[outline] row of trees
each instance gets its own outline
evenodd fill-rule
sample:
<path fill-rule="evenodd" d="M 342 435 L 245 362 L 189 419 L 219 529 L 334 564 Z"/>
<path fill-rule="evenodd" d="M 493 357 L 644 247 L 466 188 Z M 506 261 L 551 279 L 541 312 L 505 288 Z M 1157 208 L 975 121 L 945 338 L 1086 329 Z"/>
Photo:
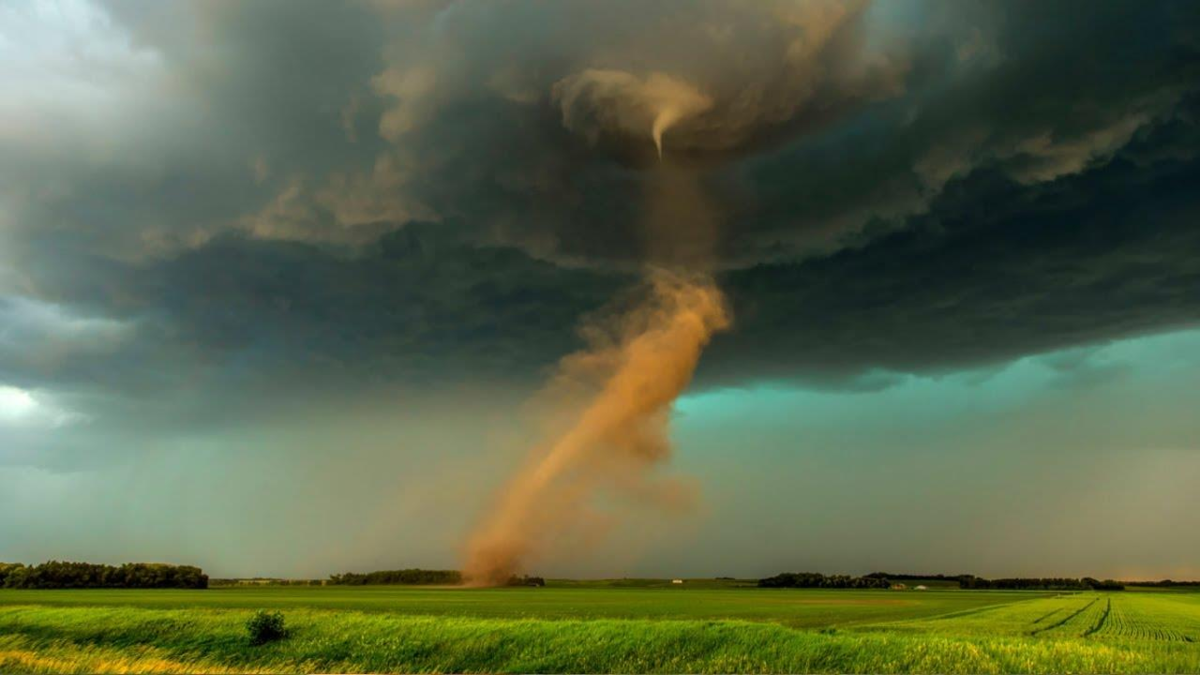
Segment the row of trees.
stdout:
<path fill-rule="evenodd" d="M 256 577 L 254 578 L 210 578 L 209 585 L 213 587 L 259 585 L 264 586 L 320 586 L 325 585 L 326 581 L 318 579 L 291 579 Z"/>
<path fill-rule="evenodd" d="M 1111 580 L 1098 580 L 1090 577 L 1078 578 L 1016 578 L 986 579 L 969 575 L 964 575 L 959 578 L 960 587 L 966 589 L 1044 590 L 1124 590 L 1124 584 Z"/>
<path fill-rule="evenodd" d="M 890 583 L 888 579 L 875 576 L 854 577 L 847 575 L 826 575 L 819 573 L 805 572 L 803 573 L 784 573 L 759 580 L 758 586 L 764 588 L 849 588 L 853 589 L 890 588 Z"/>
<path fill-rule="evenodd" d="M 149 563 L 128 563 L 118 566 L 77 562 L 49 561 L 41 564 L 28 566 L 18 563 L 0 563 L 0 587 L 18 589 L 99 588 L 178 588 L 201 589 L 208 587 L 208 578 L 199 567 Z"/>
<path fill-rule="evenodd" d="M 399 570 L 384 570 L 365 573 L 348 573 L 331 575 L 328 580 L 310 579 L 254 578 L 228 579 L 211 579 L 210 586 L 244 586 L 248 585 L 281 586 L 361 585 L 458 585 L 464 581 L 460 572 L 452 570 L 427 570 L 414 568 Z M 514 575 L 505 582 L 506 586 L 530 586 L 537 587 L 546 586 L 543 577 Z"/>
<path fill-rule="evenodd" d="M 875 572 L 865 575 L 867 577 L 885 579 L 891 581 L 941 581 L 958 582 L 962 577 L 970 575 L 922 574 L 903 574 L 880 572 Z"/>
<path fill-rule="evenodd" d="M 512 587 L 544 587 L 546 584 L 544 578 L 537 576 L 532 576 L 526 575 L 522 576 L 512 575 L 507 581 L 505 585 Z"/>
<path fill-rule="evenodd" d="M 1078 578 L 1015 578 L 987 579 L 968 574 L 960 575 L 920 575 L 877 572 L 858 577 L 807 572 L 803 573 L 784 573 L 758 581 L 759 588 L 888 588 L 896 581 L 934 580 L 958 582 L 961 588 L 968 589 L 1047 590 L 1124 590 L 1124 584 L 1111 580 L 1099 580 L 1090 577 Z M 1178 582 L 1163 581 L 1156 584 L 1161 585 L 1182 584 Z"/>
<path fill-rule="evenodd" d="M 462 583 L 462 576 L 460 572 L 455 570 L 439 570 L 405 569 L 403 570 L 385 570 L 366 573 L 348 573 L 331 575 L 328 583 L 334 585 L 454 585 Z"/>

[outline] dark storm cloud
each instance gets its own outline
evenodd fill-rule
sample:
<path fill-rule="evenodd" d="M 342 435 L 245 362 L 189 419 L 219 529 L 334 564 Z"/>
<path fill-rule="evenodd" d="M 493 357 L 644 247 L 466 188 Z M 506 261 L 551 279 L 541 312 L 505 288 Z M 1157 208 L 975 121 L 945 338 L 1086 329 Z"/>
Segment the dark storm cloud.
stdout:
<path fill-rule="evenodd" d="M 701 372 L 701 384 L 796 378 L 813 383 L 852 384 L 867 370 L 928 371 L 987 363 L 1036 352 L 1195 323 L 1200 314 L 1197 216 L 1200 212 L 1200 163 L 1170 161 L 1147 169 L 1129 159 L 1180 139 L 1168 133 L 1161 139 L 1147 139 L 1105 167 L 1049 185 L 1024 187 L 993 170 L 956 182 L 910 227 L 827 257 L 750 267 L 722 275 L 740 321 L 737 330 L 714 343 Z M 107 331 L 110 346 L 90 337 L 90 350 L 64 349 L 73 360 L 45 363 L 46 338 L 10 341 L 8 381 L 91 380 L 146 395 L 201 376 L 212 385 L 243 393 L 319 382 L 424 383 L 441 379 L 535 380 L 554 359 L 577 346 L 573 329 L 582 313 L 596 310 L 631 282 L 631 277 L 588 269 L 566 270 L 512 248 L 476 246 L 454 238 L 446 224 L 412 224 L 353 257 L 336 254 L 311 244 L 223 237 L 170 260 L 83 271 L 78 286 L 61 286 L 68 274 L 38 279 L 39 286 L 110 310 L 110 324 L 82 323 L 77 330 Z M 102 273 L 111 286 L 86 288 L 81 283 Z"/>
<path fill-rule="evenodd" d="M 75 274 L 31 272 L 33 283 L 53 298 L 73 298 L 78 307 L 106 307 L 115 336 L 102 358 L 87 359 L 75 349 L 72 361 L 43 359 L 46 328 L 38 335 L 32 318 L 9 314 L 30 339 L 13 338 L 1 376 L 21 382 L 21 373 L 35 372 L 42 380 L 98 380 L 149 396 L 176 381 L 202 377 L 212 385 L 287 387 L 292 378 L 368 385 L 390 382 L 425 384 L 440 379 L 485 381 L 537 376 L 548 360 L 571 349 L 575 342 L 572 327 L 581 313 L 598 308 L 630 281 L 624 275 L 562 269 L 512 248 L 475 246 L 454 236 L 453 224 L 411 223 L 351 256 L 301 242 L 262 241 L 239 235 L 225 235 L 166 260 L 135 261 L 75 260 Z M 53 258 L 38 259 L 37 269 L 51 270 Z M 94 343 L 101 326 L 97 325 L 86 338 Z M 74 318 L 84 331 L 94 322 Z M 89 285 L 98 276 L 107 280 L 104 286 Z"/>
<path fill-rule="evenodd" d="M 299 382 L 532 380 L 577 343 L 574 325 L 630 283 L 628 272 L 642 257 L 640 211 L 647 168 L 657 163 L 656 128 L 667 160 L 694 164 L 723 216 L 719 265 L 736 310 L 736 329 L 716 341 L 702 368 L 701 382 L 729 383 L 764 377 L 843 383 L 874 369 L 937 370 L 1187 324 L 1199 316 L 1197 258 L 1197 10 L 1192 3 L 879 3 L 830 1 L 809 3 L 114 3 L 87 29 L 105 36 L 103 97 L 76 101 L 77 87 L 38 101 L 40 118 L 0 107 L 0 297 L 0 382 L 18 386 L 162 396 L 177 389 L 292 393 Z M 29 78 L 88 77 L 96 55 L 54 69 L 28 65 Z"/>
<path fill-rule="evenodd" d="M 991 170 L 951 184 L 924 216 L 910 220 L 908 228 L 825 258 L 790 264 L 767 264 L 729 273 L 725 279 L 741 318 L 741 330 L 716 345 L 709 355 L 707 376 L 727 380 L 798 377 L 844 383 L 872 367 L 907 372 L 950 370 L 1061 348 L 1200 323 L 1200 196 L 1200 162 L 1172 163 L 1148 170 L 1123 156 L 1106 167 L 1048 185 L 1026 188 Z"/>
<path fill-rule="evenodd" d="M 731 216 L 743 224 L 731 237 L 731 256 L 750 261 L 814 248 L 831 250 L 852 242 L 861 234 L 904 226 L 909 218 L 923 214 L 949 183 L 979 170 L 996 170 L 1015 183 L 1032 186 L 1076 174 L 1105 163 L 1140 132 L 1175 121 L 1200 72 L 1195 44 L 1190 42 L 1199 14 L 1184 3 L 1165 4 L 1151 10 L 1134 3 L 1066 3 L 1040 4 L 959 3 L 945 7 L 955 31 L 932 40 L 915 66 L 906 97 L 877 107 L 807 142 L 789 144 L 732 172 L 746 207 Z"/>

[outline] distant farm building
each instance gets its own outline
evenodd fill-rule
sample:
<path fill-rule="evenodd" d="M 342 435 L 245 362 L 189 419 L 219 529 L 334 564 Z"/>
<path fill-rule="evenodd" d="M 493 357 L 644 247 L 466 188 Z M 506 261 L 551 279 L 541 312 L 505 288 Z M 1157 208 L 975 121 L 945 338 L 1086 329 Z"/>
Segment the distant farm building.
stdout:
<path fill-rule="evenodd" d="M 671 582 L 673 584 L 683 584 L 685 580 L 681 579 L 672 579 Z"/>
<path fill-rule="evenodd" d="M 890 586 L 891 590 L 907 590 L 907 585 L 902 583 L 895 583 Z"/>
<path fill-rule="evenodd" d="M 927 586 L 923 585 L 917 585 L 914 590 L 922 591 L 927 590 Z"/>

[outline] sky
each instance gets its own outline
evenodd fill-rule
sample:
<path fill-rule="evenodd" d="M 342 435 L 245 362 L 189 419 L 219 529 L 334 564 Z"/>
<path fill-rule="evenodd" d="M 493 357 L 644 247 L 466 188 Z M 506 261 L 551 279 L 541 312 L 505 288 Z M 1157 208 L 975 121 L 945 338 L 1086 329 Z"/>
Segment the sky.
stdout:
<path fill-rule="evenodd" d="M 1200 578 L 1200 498 L 1200 34 L 1197 3 L 811 0 L 609 2 L 453 1 L 276 2 L 44 0 L 0 5 L 0 560 L 160 561 L 197 564 L 214 576 L 322 577 L 335 572 L 461 565 L 469 535 L 540 436 L 541 404 L 565 357 L 590 348 L 597 323 L 645 295 L 648 267 L 701 271 L 725 297 L 729 325 L 715 332 L 669 416 L 670 450 L 646 470 L 695 496 L 684 509 L 655 508 L 602 485 L 587 498 L 608 524 L 584 546 L 551 546 L 528 571 L 554 576 L 757 576 L 793 571 Z"/>

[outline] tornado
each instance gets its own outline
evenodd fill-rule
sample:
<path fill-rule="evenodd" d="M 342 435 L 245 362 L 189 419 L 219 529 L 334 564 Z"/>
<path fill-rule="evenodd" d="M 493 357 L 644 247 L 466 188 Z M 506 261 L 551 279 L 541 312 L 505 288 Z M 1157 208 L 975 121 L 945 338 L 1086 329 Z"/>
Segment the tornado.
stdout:
<path fill-rule="evenodd" d="M 645 476 L 670 456 L 671 447 L 668 435 L 670 407 L 689 384 L 702 351 L 714 333 L 727 327 L 730 320 L 723 296 L 709 277 L 662 269 L 647 271 L 647 298 L 614 320 L 617 334 L 610 339 L 595 338 L 595 344 L 562 360 L 554 379 L 559 382 L 598 381 L 597 388 L 576 413 L 574 422 L 563 432 L 539 445 L 508 483 L 469 541 L 464 577 L 473 585 L 499 585 L 541 560 L 568 531 L 587 526 L 586 510 L 599 492 L 638 488 L 643 499 L 656 488 Z M 668 503 L 674 496 L 668 486 L 650 499 Z"/>
<path fill-rule="evenodd" d="M 575 123 L 570 111 L 584 104 L 625 125 L 634 118 L 661 159 L 645 176 L 643 277 L 637 301 L 583 327 L 588 347 L 561 360 L 542 399 L 574 402 L 546 415 L 565 421 L 534 448 L 491 505 L 468 541 L 463 575 L 470 585 L 500 585 L 542 561 L 565 541 L 599 541 L 604 529 L 589 515 L 599 497 L 626 495 L 668 509 L 686 499 L 673 484 L 653 480 L 654 469 L 670 457 L 669 423 L 672 406 L 691 381 L 702 352 L 714 334 L 730 326 L 729 307 L 711 275 L 714 215 L 698 184 L 699 174 L 662 159 L 664 132 L 674 124 L 709 107 L 709 101 L 685 85 L 656 75 L 643 80 L 602 71 L 588 71 L 561 83 L 556 92 L 563 102 L 565 126 Z"/>
<path fill-rule="evenodd" d="M 731 312 L 714 279 L 724 218 L 715 206 L 705 179 L 731 161 L 769 149 L 818 127 L 822 122 L 900 91 L 907 62 L 871 53 L 861 28 L 869 0 L 826 0 L 822 2 L 757 5 L 787 37 L 738 50 L 737 57 L 713 62 L 700 53 L 687 63 L 664 59 L 660 65 L 634 59 L 621 69 L 611 54 L 552 83 L 547 103 L 557 107 L 561 123 L 582 148 L 642 184 L 640 250 L 634 252 L 643 273 L 637 299 L 584 324 L 585 348 L 562 359 L 538 400 L 553 403 L 535 406 L 546 430 L 479 519 L 465 546 L 464 575 L 472 585 L 499 585 L 564 553 L 599 544 L 610 527 L 620 526 L 603 508 L 622 498 L 647 507 L 677 509 L 688 501 L 687 491 L 659 478 L 656 469 L 671 457 L 670 421 L 673 404 L 689 385 L 704 350 L 714 335 L 731 326 Z M 706 32 L 720 52 L 728 38 Z"/>

